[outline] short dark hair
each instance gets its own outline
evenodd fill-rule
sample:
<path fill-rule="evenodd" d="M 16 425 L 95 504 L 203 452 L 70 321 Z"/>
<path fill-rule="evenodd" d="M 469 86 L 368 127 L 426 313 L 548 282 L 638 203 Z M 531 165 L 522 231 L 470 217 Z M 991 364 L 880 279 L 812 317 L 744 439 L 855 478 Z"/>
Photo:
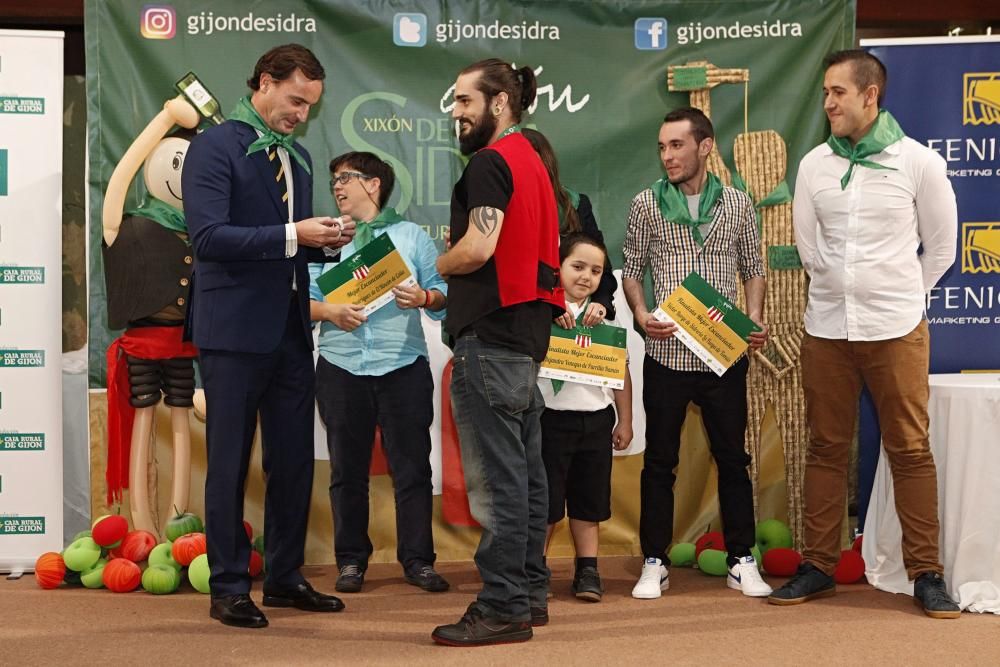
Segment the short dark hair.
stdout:
<path fill-rule="evenodd" d="M 510 64 L 495 57 L 477 62 L 463 69 L 460 74 L 479 72 L 480 76 L 477 87 L 487 98 L 487 103 L 502 91 L 507 93 L 512 114 L 515 122 L 520 122 L 524 110 L 528 109 L 535 100 L 537 88 L 537 81 L 532 67 L 526 66 L 516 69 Z"/>
<path fill-rule="evenodd" d="M 706 116 L 702 110 L 692 107 L 682 107 L 667 113 L 663 120 L 664 124 L 683 121 L 689 121 L 691 126 L 691 130 L 694 137 L 699 145 L 705 138 L 715 138 L 714 128 L 710 119 Z"/>
<path fill-rule="evenodd" d="M 590 245 L 599 249 L 604 255 L 605 261 L 605 265 L 607 265 L 608 252 L 606 246 L 600 241 L 582 232 L 574 232 L 560 238 L 559 248 L 560 264 L 566 260 L 576 246 L 583 244 Z"/>
<path fill-rule="evenodd" d="M 259 58 L 255 66 L 252 76 L 247 80 L 247 84 L 252 90 L 256 91 L 260 89 L 260 75 L 266 72 L 276 81 L 283 81 L 292 75 L 296 69 L 301 70 L 304 76 L 310 80 L 323 80 L 325 76 L 325 71 L 315 55 L 307 48 L 299 44 L 292 43 L 272 48 Z"/>
<path fill-rule="evenodd" d="M 333 158 L 328 166 L 331 176 L 341 167 L 349 167 L 357 170 L 367 176 L 380 178 L 379 201 L 379 209 L 384 208 L 393 190 L 395 181 L 394 171 L 391 165 L 370 152 L 348 152 Z"/>
<path fill-rule="evenodd" d="M 830 53 L 824 60 L 824 71 L 835 65 L 846 63 L 851 63 L 854 82 L 862 92 L 872 85 L 876 86 L 878 90 L 877 103 L 881 108 L 887 83 L 887 71 L 885 66 L 877 57 L 862 49 L 850 49 Z"/>

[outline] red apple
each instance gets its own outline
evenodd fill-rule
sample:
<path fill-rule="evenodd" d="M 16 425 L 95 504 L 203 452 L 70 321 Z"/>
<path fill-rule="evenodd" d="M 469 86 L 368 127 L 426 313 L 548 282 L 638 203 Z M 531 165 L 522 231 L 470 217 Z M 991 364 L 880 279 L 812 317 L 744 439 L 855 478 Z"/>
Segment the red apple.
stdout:
<path fill-rule="evenodd" d="M 864 576 L 865 570 L 865 563 L 860 553 L 852 549 L 842 551 L 840 560 L 837 565 L 833 574 L 835 582 L 839 584 L 851 584 L 859 582 Z"/>
<path fill-rule="evenodd" d="M 248 570 L 251 578 L 255 578 L 260 575 L 264 568 L 264 561 L 262 556 L 258 552 L 251 550 Z"/>
<path fill-rule="evenodd" d="M 860 554 L 862 550 L 863 538 L 863 534 L 859 534 L 855 539 L 852 545 L 852 549 Z"/>
<path fill-rule="evenodd" d="M 44 589 L 51 589 L 56 588 L 62 583 L 67 571 L 62 555 L 55 552 L 48 552 L 43 554 L 36 560 L 34 572 L 36 580 L 39 586 Z"/>
<path fill-rule="evenodd" d="M 137 563 L 147 560 L 150 553 L 157 543 L 156 537 L 152 533 L 142 530 L 129 531 L 123 539 L 121 545 L 116 551 L 124 558 Z"/>
<path fill-rule="evenodd" d="M 782 547 L 773 547 L 763 554 L 762 561 L 765 571 L 769 574 L 775 576 L 785 576 L 789 577 L 795 574 L 798 567 L 802 560 L 801 554 L 793 549 Z"/>
<path fill-rule="evenodd" d="M 204 533 L 197 532 L 187 534 L 179 537 L 173 541 L 172 550 L 172 555 L 175 561 L 184 567 L 189 566 L 192 561 L 198 556 L 207 552 L 206 538 Z"/>
<path fill-rule="evenodd" d="M 124 516 L 118 515 L 110 515 L 99 518 L 94 524 L 91 532 L 91 536 L 98 545 L 105 548 L 110 547 L 123 539 L 128 532 L 128 523 Z"/>
<path fill-rule="evenodd" d="M 140 584 L 142 571 L 137 564 L 124 558 L 118 558 L 108 562 L 104 567 L 102 575 L 103 583 L 108 589 L 118 593 L 134 591 Z"/>
<path fill-rule="evenodd" d="M 244 520 L 243 523 L 245 531 L 247 535 L 248 540 L 253 541 L 253 530 L 252 526 L 248 521 Z"/>
<path fill-rule="evenodd" d="M 701 555 L 702 551 L 709 549 L 713 549 L 725 552 L 726 550 L 723 534 L 717 530 L 703 534 L 695 543 L 696 551 L 696 558 Z"/>

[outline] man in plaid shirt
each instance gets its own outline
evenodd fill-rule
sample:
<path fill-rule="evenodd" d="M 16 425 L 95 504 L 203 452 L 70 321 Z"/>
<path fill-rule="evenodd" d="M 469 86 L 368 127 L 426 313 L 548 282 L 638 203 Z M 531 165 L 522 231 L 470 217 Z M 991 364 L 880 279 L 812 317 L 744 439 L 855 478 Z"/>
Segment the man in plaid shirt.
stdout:
<path fill-rule="evenodd" d="M 667 176 L 636 195 L 631 204 L 624 248 L 623 288 L 634 318 L 646 335 L 646 354 L 643 366 L 643 402 L 646 414 L 646 447 L 641 482 L 640 540 L 644 556 L 642 573 L 631 594 L 638 599 L 657 599 L 668 588 L 667 549 L 672 541 L 674 469 L 678 466 L 681 430 L 690 401 L 700 406 L 712 453 L 718 468 L 719 495 L 729 570 L 727 585 L 751 597 L 765 597 L 772 590 L 761 578 L 750 550 L 755 541 L 752 487 L 747 468 L 751 460 L 745 449 L 747 357 L 741 358 L 720 378 L 674 336 L 676 325 L 654 319 L 645 300 L 642 282 L 645 269 L 651 270 L 657 305 L 663 302 L 693 270 L 733 303 L 737 300 L 737 274 L 742 281 L 750 318 L 763 328 L 749 337 L 750 350 L 762 347 L 767 341 L 767 328 L 763 321 L 765 282 L 758 227 L 752 201 L 745 193 L 722 185 L 717 176 L 708 172 L 706 163 L 715 141 L 711 121 L 698 109 L 682 108 L 667 114 L 658 134 L 658 151 Z"/>

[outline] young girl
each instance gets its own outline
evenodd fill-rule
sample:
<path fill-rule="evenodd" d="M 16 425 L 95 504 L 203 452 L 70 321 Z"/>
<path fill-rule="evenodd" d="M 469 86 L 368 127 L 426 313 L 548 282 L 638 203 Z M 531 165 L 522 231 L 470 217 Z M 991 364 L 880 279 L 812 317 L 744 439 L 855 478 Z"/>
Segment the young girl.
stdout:
<path fill-rule="evenodd" d="M 603 587 L 597 567 L 600 522 L 610 518 L 610 492 L 613 449 L 624 450 L 632 440 L 631 378 L 626 368 L 624 388 L 620 390 L 542 378 L 537 381 L 547 407 L 541 417 L 542 433 L 542 453 L 548 479 L 549 495 L 548 536 L 550 540 L 555 525 L 568 513 L 571 532 L 577 557 L 572 591 L 577 598 L 593 602 L 601 601 Z M 560 245 L 560 276 L 565 293 L 567 312 L 556 321 L 565 328 L 574 327 L 601 281 L 606 259 L 606 249 L 600 242 L 582 233 L 574 233 L 562 238 Z M 615 320 L 610 325 L 619 326 Z"/>

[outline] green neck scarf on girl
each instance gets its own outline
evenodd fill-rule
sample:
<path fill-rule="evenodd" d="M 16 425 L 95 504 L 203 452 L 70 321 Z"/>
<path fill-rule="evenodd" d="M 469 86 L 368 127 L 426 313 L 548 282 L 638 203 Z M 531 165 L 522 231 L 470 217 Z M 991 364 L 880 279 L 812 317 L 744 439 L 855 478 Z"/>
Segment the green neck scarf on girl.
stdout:
<path fill-rule="evenodd" d="M 699 199 L 698 212 L 698 219 L 692 219 L 688 206 L 686 196 L 677 186 L 671 183 L 665 178 L 661 178 L 652 185 L 653 194 L 659 206 L 661 214 L 668 222 L 689 227 L 693 238 L 699 246 L 704 246 L 705 240 L 698 226 L 712 222 L 712 210 L 723 192 L 723 185 L 715 174 L 708 172 L 706 182 Z"/>
<path fill-rule="evenodd" d="M 266 125 L 251 103 L 248 95 L 239 100 L 234 110 L 230 113 L 229 118 L 246 124 L 260 132 L 261 136 L 248 147 L 246 155 L 250 155 L 260 150 L 265 150 L 271 146 L 278 146 L 286 149 L 287 153 L 311 176 L 311 169 L 304 157 L 294 148 L 294 136 L 290 134 L 282 134 L 275 131 Z"/>
<path fill-rule="evenodd" d="M 150 196 L 144 205 L 137 209 L 128 211 L 127 215 L 143 217 L 152 220 L 167 229 L 179 233 L 187 234 L 188 231 L 183 211 L 173 206 Z"/>
<path fill-rule="evenodd" d="M 835 154 L 849 160 L 849 168 L 841 180 L 842 190 L 845 189 L 850 179 L 855 165 L 878 169 L 896 169 L 864 159 L 870 156 L 880 153 L 888 146 L 902 139 L 905 135 L 895 119 L 888 111 L 883 109 L 879 112 L 874 123 L 867 133 L 852 147 L 847 137 L 836 137 L 831 134 L 827 142 Z"/>
<path fill-rule="evenodd" d="M 591 301 L 590 297 L 587 297 L 584 302 L 580 313 L 576 319 L 576 328 L 578 332 L 583 332 L 585 328 L 582 323 L 588 307 Z M 554 395 L 557 395 L 562 389 L 565 383 L 565 380 L 554 379 L 550 379 L 552 386 Z"/>
<path fill-rule="evenodd" d="M 380 212 L 375 218 L 370 221 L 364 222 L 357 222 L 355 238 L 354 237 L 355 251 L 359 250 L 373 240 L 374 236 L 374 230 L 382 228 L 400 222 L 403 218 L 391 207 L 387 207 Z"/>

